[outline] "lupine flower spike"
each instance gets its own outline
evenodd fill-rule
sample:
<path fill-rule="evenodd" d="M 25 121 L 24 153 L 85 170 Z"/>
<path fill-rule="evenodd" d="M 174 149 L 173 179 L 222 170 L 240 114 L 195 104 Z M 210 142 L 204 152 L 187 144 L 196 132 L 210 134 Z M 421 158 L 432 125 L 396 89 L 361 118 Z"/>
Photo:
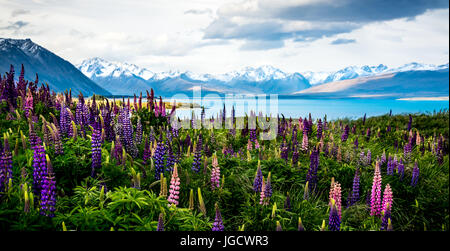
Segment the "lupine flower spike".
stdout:
<path fill-rule="evenodd" d="M 164 226 L 163 213 L 160 213 L 158 219 L 158 223 L 156 232 L 157 231 L 164 231 Z"/>
<path fill-rule="evenodd" d="M 212 161 L 212 166 L 213 168 L 211 174 L 211 180 L 212 190 L 213 190 L 220 187 L 220 166 L 219 168 L 217 157 L 215 152 Z"/>
<path fill-rule="evenodd" d="M 329 218 L 329 222 L 328 229 L 331 231 L 340 231 L 340 225 L 341 223 L 338 211 L 336 207 L 336 203 L 334 199 L 331 199 L 331 208 Z"/>
<path fill-rule="evenodd" d="M 224 231 L 224 227 L 221 214 L 217 202 L 215 205 L 215 210 L 216 214 L 215 215 L 215 219 L 213 224 L 212 231 Z"/>
<path fill-rule="evenodd" d="M 179 197 L 180 183 L 180 179 L 178 176 L 177 166 L 175 163 L 173 174 L 172 172 L 172 176 L 170 184 L 170 188 L 169 192 L 170 194 L 168 200 L 170 204 L 169 205 L 169 206 L 173 205 L 177 206 L 179 202 L 178 201 Z"/>
<path fill-rule="evenodd" d="M 261 192 L 262 184 L 263 177 L 260 164 L 260 160 L 258 160 L 258 168 L 255 177 L 253 185 L 253 191 L 257 192 Z"/>
<path fill-rule="evenodd" d="M 371 207 L 370 214 L 371 216 L 375 216 L 373 215 L 380 216 L 381 214 L 381 186 L 382 180 L 380 170 L 379 162 L 377 161 L 376 163 L 374 175 L 373 180 L 371 196 L 370 203 L 370 209 Z"/>

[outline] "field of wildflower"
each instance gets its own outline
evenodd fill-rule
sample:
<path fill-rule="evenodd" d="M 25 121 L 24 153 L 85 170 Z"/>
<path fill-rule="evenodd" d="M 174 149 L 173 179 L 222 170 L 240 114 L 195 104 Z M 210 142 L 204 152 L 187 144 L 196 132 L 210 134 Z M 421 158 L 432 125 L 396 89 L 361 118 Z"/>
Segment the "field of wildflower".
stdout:
<path fill-rule="evenodd" d="M 353 120 L 343 119 L 329 121 L 325 118 L 286 118 L 280 114 L 274 118 L 256 117 L 268 121 L 277 120 L 276 139 L 261 141 L 260 134 L 264 131 L 258 125 L 253 129 L 246 123 L 253 114 L 244 117 L 244 129 L 236 129 L 235 111 L 224 110 L 214 118 L 201 117 L 190 121 L 193 129 L 175 128 L 169 120 L 176 107 L 168 109 L 152 90 L 131 98 L 111 101 L 97 96 L 86 98 L 81 94 L 73 98 L 71 91 L 56 94 L 46 85 L 24 79 L 22 74 L 14 82 L 14 69 L 0 79 L 0 207 L 0 231 L 37 230 L 68 231 L 100 231 L 119 230 L 142 231 L 401 231 L 448 230 L 449 226 L 449 114 L 448 110 L 425 114 L 384 115 Z M 211 128 L 202 126 L 204 120 L 217 123 L 222 126 Z M 227 130 L 224 123 L 231 123 Z"/>

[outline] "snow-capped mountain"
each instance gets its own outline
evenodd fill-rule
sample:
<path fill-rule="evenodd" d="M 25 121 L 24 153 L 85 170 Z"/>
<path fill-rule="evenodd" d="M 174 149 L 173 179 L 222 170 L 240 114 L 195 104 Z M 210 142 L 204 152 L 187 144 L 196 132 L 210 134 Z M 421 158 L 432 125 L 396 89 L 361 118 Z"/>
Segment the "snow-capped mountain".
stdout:
<path fill-rule="evenodd" d="M 93 80 L 103 86 L 107 86 L 114 94 L 128 94 L 131 92 L 139 92 L 152 87 L 155 89 L 165 87 L 165 89 L 173 89 L 166 84 L 170 83 L 181 88 L 180 85 L 189 89 L 194 84 L 200 84 L 207 89 L 219 92 L 254 93 L 273 93 L 286 94 L 301 89 L 310 87 L 308 80 L 298 73 L 286 73 L 278 69 L 268 65 L 257 67 L 246 67 L 240 70 L 215 75 L 209 74 L 199 74 L 188 71 L 184 72 L 179 71 L 155 72 L 132 64 L 116 62 L 112 62 L 99 58 L 93 58 L 85 60 L 77 66 L 80 71 Z M 174 91 L 184 91 L 175 88 Z"/>
<path fill-rule="evenodd" d="M 46 49 L 35 43 L 29 39 L 18 39 L 0 38 L 0 74 L 10 71 L 10 66 L 13 65 L 16 72 L 20 72 L 22 63 L 24 68 L 25 79 L 31 81 L 36 80 L 36 74 L 38 74 L 40 83 L 48 83 L 52 90 L 59 92 L 65 91 L 67 89 L 71 88 L 73 93 L 77 94 L 81 92 L 86 95 L 91 95 L 94 93 L 104 95 L 111 95 L 108 91 L 98 85 L 82 73 L 69 62 L 65 60 Z M 17 73 L 16 78 L 20 75 Z"/>
<path fill-rule="evenodd" d="M 195 85 L 201 84 L 205 89 L 220 92 L 251 93 L 267 93 L 288 94 L 292 92 L 297 92 L 315 85 L 324 84 L 344 80 L 375 76 L 382 74 L 410 71 L 435 71 L 443 69 L 448 69 L 448 64 L 440 65 L 421 64 L 413 62 L 396 68 L 389 68 L 385 65 L 381 64 L 374 66 L 349 66 L 337 71 L 326 72 L 322 71 L 316 72 L 309 71 L 298 73 L 286 73 L 279 69 L 272 66 L 266 65 L 258 67 L 247 67 L 237 70 L 220 74 L 199 74 L 188 71 L 184 72 L 179 71 L 155 72 L 132 64 L 116 62 L 112 62 L 99 58 L 92 58 L 82 62 L 78 67 L 84 74 L 96 82 L 106 87 L 114 94 L 129 94 L 142 91 L 151 87 L 155 89 L 160 88 L 161 92 L 169 90 L 173 92 L 178 91 L 185 91 Z"/>
<path fill-rule="evenodd" d="M 145 68 L 141 68 L 133 64 L 123 63 L 111 61 L 107 61 L 100 58 L 96 57 L 90 59 L 84 60 L 81 64 L 77 65 L 78 69 L 90 78 L 109 77 L 132 76 L 138 77 L 147 80 L 152 81 L 162 80 L 170 78 L 176 78 L 183 74 L 192 80 L 205 81 L 217 80 L 224 82 L 229 82 L 235 80 L 260 82 L 275 79 L 283 79 L 293 75 L 285 73 L 278 69 L 271 66 L 265 65 L 257 68 L 251 67 L 246 67 L 238 71 L 226 72 L 228 73 L 214 75 L 208 74 L 199 74 L 188 71 L 182 72 L 177 70 L 173 71 L 161 72 L 155 73 Z"/>
<path fill-rule="evenodd" d="M 311 72 L 313 71 L 301 72 L 301 73 L 310 83 L 311 85 L 315 85 L 328 83 L 342 80 L 353 79 L 360 77 L 366 77 L 373 76 L 386 73 L 390 73 L 410 71 L 421 71 L 425 70 L 430 71 L 434 71 L 446 69 L 449 67 L 448 63 L 443 65 L 423 64 L 412 62 L 399 67 L 393 68 L 388 68 L 385 64 L 380 64 L 377 66 L 370 66 L 366 65 L 362 66 L 350 66 L 334 72 Z"/>
<path fill-rule="evenodd" d="M 402 66 L 395 68 L 387 70 L 387 72 L 395 72 L 414 71 L 424 71 L 422 70 L 435 71 L 439 70 L 448 69 L 449 68 L 449 64 L 436 65 L 432 64 L 422 64 L 415 62 L 411 62 L 413 63 L 406 64 Z"/>
<path fill-rule="evenodd" d="M 156 74 L 144 68 L 141 68 L 133 64 L 114 62 L 110 62 L 105 60 L 101 58 L 96 57 L 90 59 L 84 60 L 81 64 L 77 65 L 78 69 L 84 74 L 90 78 L 97 77 L 109 77 L 132 76 L 136 76 L 141 78 L 147 80 L 153 77 Z"/>

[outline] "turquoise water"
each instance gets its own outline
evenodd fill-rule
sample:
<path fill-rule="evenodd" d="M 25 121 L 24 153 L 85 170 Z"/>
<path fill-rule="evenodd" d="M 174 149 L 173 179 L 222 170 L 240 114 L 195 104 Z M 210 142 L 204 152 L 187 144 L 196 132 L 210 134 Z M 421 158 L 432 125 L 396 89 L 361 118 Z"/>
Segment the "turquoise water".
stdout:
<path fill-rule="evenodd" d="M 366 112 L 368 117 L 386 114 L 392 110 L 392 114 L 413 113 L 422 113 L 438 111 L 446 109 L 449 110 L 449 101 L 416 101 L 394 100 L 372 99 L 302 99 L 285 98 L 270 99 L 268 96 L 265 100 L 266 104 L 264 107 L 263 103 L 264 99 L 235 99 L 211 98 L 177 99 L 177 102 L 195 103 L 204 106 L 207 117 L 216 116 L 223 107 L 224 101 L 226 104 L 227 116 L 230 115 L 232 105 L 234 104 L 236 111 L 236 116 L 243 116 L 251 110 L 259 112 L 260 110 L 264 114 L 272 114 L 273 116 L 284 114 L 285 117 L 290 118 L 307 117 L 309 113 L 315 118 L 323 118 L 326 114 L 328 119 L 347 118 L 355 119 L 363 117 Z M 187 108 L 183 109 L 178 109 L 176 116 L 183 118 L 190 118 L 193 110 L 197 116 L 200 116 L 201 109 L 192 109 Z"/>

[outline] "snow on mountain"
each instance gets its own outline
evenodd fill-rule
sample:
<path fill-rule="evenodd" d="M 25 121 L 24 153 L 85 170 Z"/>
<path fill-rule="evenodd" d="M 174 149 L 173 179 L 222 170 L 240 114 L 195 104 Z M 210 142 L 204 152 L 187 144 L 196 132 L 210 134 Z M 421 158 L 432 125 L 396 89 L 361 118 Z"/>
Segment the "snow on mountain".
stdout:
<path fill-rule="evenodd" d="M 175 83 L 184 85 L 188 83 L 192 84 L 201 83 L 205 87 L 216 89 L 229 88 L 239 92 L 243 88 L 247 90 L 262 91 L 277 93 L 286 93 L 291 90 L 297 91 L 301 89 L 309 88 L 312 85 L 317 85 L 344 80 L 355 79 L 361 77 L 369 77 L 387 73 L 392 73 L 410 71 L 430 70 L 433 71 L 448 68 L 448 63 L 438 66 L 427 64 L 411 63 L 395 68 L 389 68 L 383 64 L 372 66 L 349 66 L 339 70 L 330 72 L 322 71 L 315 72 L 311 71 L 307 71 L 299 73 L 286 73 L 277 68 L 267 65 L 256 67 L 245 67 L 241 69 L 220 74 L 200 74 L 189 71 L 182 72 L 178 70 L 174 70 L 163 72 L 154 72 L 145 68 L 141 68 L 133 64 L 114 62 L 110 62 L 100 58 L 92 58 L 82 62 L 78 67 L 85 75 L 97 82 L 116 90 L 113 92 L 122 92 L 128 90 L 138 90 L 156 86 L 164 83 L 165 88 L 170 88 L 169 83 Z M 114 80 L 114 86 L 110 83 Z"/>
<path fill-rule="evenodd" d="M 350 66 L 333 73 L 332 73 L 325 79 L 325 83 L 329 82 L 333 82 L 341 80 L 352 79 L 359 77 L 368 76 L 370 76 L 381 73 L 387 70 L 388 69 L 385 65 L 381 64 L 377 66 L 369 66 L 365 65 L 361 67 L 355 66 Z"/>
<path fill-rule="evenodd" d="M 38 74 L 40 83 L 48 83 L 52 90 L 60 92 L 70 89 L 75 93 L 81 92 L 85 95 L 91 95 L 94 93 L 102 95 L 110 95 L 111 93 L 101 87 L 77 69 L 74 65 L 41 46 L 35 43 L 30 39 L 22 39 L 0 38 L 0 73 L 9 72 L 11 64 L 15 69 L 17 74 L 23 65 L 24 67 L 24 73 L 25 79 L 32 81 L 36 80 L 36 74 Z M 16 73 L 16 79 L 18 76 Z"/>
<path fill-rule="evenodd" d="M 449 67 L 449 63 L 437 66 L 433 64 L 422 64 L 415 62 L 411 62 L 413 63 L 406 64 L 402 66 L 388 70 L 388 72 L 398 72 L 411 71 L 430 70 L 432 71 L 445 69 Z"/>
<path fill-rule="evenodd" d="M 386 65 L 380 64 L 377 66 L 369 66 L 365 65 L 360 67 L 358 66 L 350 66 L 342 69 L 335 72 L 311 72 L 313 71 L 302 72 L 302 74 L 305 78 L 309 80 L 310 84 L 313 85 L 321 84 L 338 81 L 342 80 L 353 79 L 360 77 L 364 77 L 373 76 L 385 73 L 390 73 L 410 71 L 419 71 L 424 70 L 433 71 L 445 69 L 449 67 L 448 63 L 443 65 L 423 64 L 414 62 L 395 68 L 388 68 Z"/>
<path fill-rule="evenodd" d="M 131 76 L 133 75 L 149 81 L 155 81 L 179 77 L 183 74 L 193 80 L 203 81 L 216 80 L 227 82 L 234 80 L 249 81 L 261 82 L 273 79 L 283 79 L 288 77 L 293 74 L 288 74 L 274 67 L 266 65 L 255 68 L 253 67 L 246 67 L 241 70 L 229 72 L 222 74 L 213 75 L 209 74 L 199 74 L 188 71 L 184 72 L 181 72 L 177 70 L 173 71 L 161 72 L 156 73 L 144 68 L 141 68 L 133 64 L 123 63 L 108 61 L 97 57 L 95 58 L 87 59 L 77 66 L 84 74 L 90 78 L 97 77 L 108 77 Z"/>
<path fill-rule="evenodd" d="M 332 72 L 316 72 L 308 71 L 306 72 L 301 72 L 302 75 L 308 80 L 311 85 L 314 85 L 324 83 L 327 78 L 331 73 Z"/>
<path fill-rule="evenodd" d="M 85 60 L 81 64 L 77 65 L 78 69 L 90 78 L 97 77 L 109 77 L 132 76 L 136 76 L 141 78 L 147 80 L 155 76 L 155 73 L 144 68 L 141 68 L 133 64 L 124 63 L 116 62 L 110 62 L 97 57 Z"/>
<path fill-rule="evenodd" d="M 285 79 L 290 75 L 285 73 L 278 69 L 268 65 L 264 65 L 256 68 L 252 67 L 246 67 L 239 71 L 234 71 L 227 73 L 214 76 L 215 79 L 220 80 L 226 82 L 233 80 L 250 81 L 260 82 L 269 80 L 274 79 Z"/>

